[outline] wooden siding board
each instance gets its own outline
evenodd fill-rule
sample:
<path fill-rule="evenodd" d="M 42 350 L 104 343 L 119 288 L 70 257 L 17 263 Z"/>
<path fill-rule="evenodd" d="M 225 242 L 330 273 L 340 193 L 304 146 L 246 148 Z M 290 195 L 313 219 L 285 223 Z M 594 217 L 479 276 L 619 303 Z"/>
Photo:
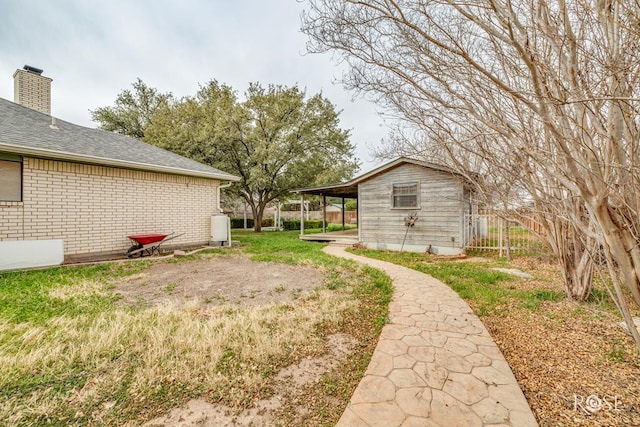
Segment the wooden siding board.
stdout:
<path fill-rule="evenodd" d="M 425 168 L 417 165 L 407 164 L 375 177 L 360 184 L 359 189 L 360 221 L 359 221 L 361 241 L 380 243 L 402 243 L 406 230 L 403 219 L 412 212 L 417 212 L 419 219 L 415 226 L 407 233 L 405 244 L 448 246 L 459 247 L 463 244 L 461 226 L 463 220 L 464 192 L 461 180 L 453 175 Z M 408 209 L 393 209 L 391 196 L 393 183 L 419 182 L 420 208 Z M 456 242 L 451 241 L 452 236 Z"/>

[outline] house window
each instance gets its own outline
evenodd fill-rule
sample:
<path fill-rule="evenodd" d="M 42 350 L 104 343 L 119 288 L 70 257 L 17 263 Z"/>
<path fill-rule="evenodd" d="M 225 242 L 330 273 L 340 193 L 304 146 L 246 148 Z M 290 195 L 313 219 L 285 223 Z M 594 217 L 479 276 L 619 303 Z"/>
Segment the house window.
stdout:
<path fill-rule="evenodd" d="M 411 183 L 407 183 L 393 184 L 392 195 L 392 207 L 395 208 L 404 209 L 419 208 L 418 189 L 418 183 L 415 182 Z"/>
<path fill-rule="evenodd" d="M 18 202 L 22 200 L 22 163 L 20 159 L 12 160 L 5 160 L 0 156 L 0 202 Z"/>

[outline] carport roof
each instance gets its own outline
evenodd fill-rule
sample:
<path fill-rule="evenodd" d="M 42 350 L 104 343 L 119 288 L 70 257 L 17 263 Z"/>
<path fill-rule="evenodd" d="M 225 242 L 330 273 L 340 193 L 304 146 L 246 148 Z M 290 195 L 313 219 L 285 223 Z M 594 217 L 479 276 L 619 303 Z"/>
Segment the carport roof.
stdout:
<path fill-rule="evenodd" d="M 331 185 L 307 188 L 295 190 L 295 193 L 302 194 L 317 195 L 331 197 L 358 198 L 358 185 L 363 182 L 397 167 L 404 164 L 413 164 L 427 168 L 457 175 L 459 174 L 444 166 L 417 160 L 405 157 L 400 157 L 390 162 L 380 166 L 364 174 L 354 178 L 344 183 Z"/>
<path fill-rule="evenodd" d="M 295 190 L 296 193 L 301 194 L 317 195 L 330 197 L 347 198 L 354 198 L 354 199 L 358 197 L 358 188 L 357 184 L 350 184 L 350 182 L 346 182 L 348 183 L 325 186 L 317 187 Z"/>

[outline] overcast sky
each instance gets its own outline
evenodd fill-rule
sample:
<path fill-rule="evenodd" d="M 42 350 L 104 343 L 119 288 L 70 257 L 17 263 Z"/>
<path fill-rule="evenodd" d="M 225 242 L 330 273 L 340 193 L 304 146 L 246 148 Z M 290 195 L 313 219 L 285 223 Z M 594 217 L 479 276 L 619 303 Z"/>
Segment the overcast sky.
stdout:
<path fill-rule="evenodd" d="M 295 0 L 57 0 L 0 0 L 0 97 L 13 101 L 13 74 L 17 68 L 29 65 L 45 70 L 43 75 L 52 78 L 52 115 L 64 120 L 90 127 L 97 127 L 91 120 L 89 110 L 113 104 L 117 95 L 139 77 L 146 83 L 162 92 L 171 92 L 178 97 L 195 94 L 199 85 L 214 79 L 231 86 L 241 95 L 251 81 L 266 84 L 298 85 L 313 94 L 321 91 L 341 111 L 341 127 L 351 130 L 363 172 L 377 165 L 372 161 L 370 149 L 386 137 L 387 131 L 373 104 L 362 99 L 352 100 L 352 95 L 333 81 L 341 76 L 342 68 L 327 54 L 305 54 L 306 37 L 299 30 L 301 13 L 306 5 Z"/>

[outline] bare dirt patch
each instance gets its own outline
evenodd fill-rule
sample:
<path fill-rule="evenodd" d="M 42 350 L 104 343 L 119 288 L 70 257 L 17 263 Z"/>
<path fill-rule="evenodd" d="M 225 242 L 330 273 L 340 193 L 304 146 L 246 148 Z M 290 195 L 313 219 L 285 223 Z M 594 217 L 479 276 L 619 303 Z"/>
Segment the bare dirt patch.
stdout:
<path fill-rule="evenodd" d="M 247 256 L 227 256 L 225 257 L 207 257 L 197 260 L 184 260 L 169 262 L 158 262 L 137 274 L 118 279 L 112 282 L 115 287 L 114 292 L 122 296 L 122 303 L 135 305 L 150 306 L 167 303 L 178 307 L 196 301 L 205 306 L 229 304 L 247 306 L 265 305 L 271 303 L 281 303 L 291 301 L 308 294 L 322 284 L 325 275 L 317 268 L 251 261 Z"/>
<path fill-rule="evenodd" d="M 205 311 L 208 306 L 226 305 L 259 306 L 274 303 L 286 303 L 303 298 L 322 285 L 326 275 L 317 268 L 251 261 L 247 256 L 209 256 L 196 260 L 180 260 L 157 262 L 139 273 L 112 281 L 114 292 L 122 295 L 121 304 L 151 306 L 168 304 L 175 307 L 187 306 L 191 308 L 196 300 Z M 192 399 L 159 417 L 146 422 L 144 426 L 239 426 L 278 425 L 283 423 L 285 418 L 295 420 L 299 424 L 316 410 L 312 405 L 317 402 L 297 399 L 308 394 L 308 389 L 318 383 L 324 375 L 339 368 L 355 350 L 358 342 L 350 333 L 334 332 L 326 337 L 324 354 L 303 357 L 296 363 L 283 367 L 269 381 L 269 391 L 265 397 L 256 396 L 254 400 L 240 407 L 233 407 L 214 402 L 206 395 L 198 399 Z"/>
<path fill-rule="evenodd" d="M 323 374 L 339 366 L 341 362 L 353 352 L 356 342 L 354 338 L 346 334 L 337 333 L 329 336 L 327 341 L 329 352 L 319 357 L 307 357 L 298 363 L 281 369 L 275 379 L 273 390 L 274 394 L 270 398 L 257 400 L 247 409 L 239 410 L 224 405 L 211 403 L 201 399 L 192 399 L 184 405 L 174 409 L 168 414 L 154 419 L 144 424 L 145 427 L 168 426 L 201 426 L 206 427 L 275 425 L 277 421 L 277 412 L 282 410 L 283 404 L 291 399 L 304 393 L 304 388 L 318 382 Z M 295 409 L 296 415 L 296 424 L 300 424 L 310 411 L 305 405 L 298 405 Z"/>

